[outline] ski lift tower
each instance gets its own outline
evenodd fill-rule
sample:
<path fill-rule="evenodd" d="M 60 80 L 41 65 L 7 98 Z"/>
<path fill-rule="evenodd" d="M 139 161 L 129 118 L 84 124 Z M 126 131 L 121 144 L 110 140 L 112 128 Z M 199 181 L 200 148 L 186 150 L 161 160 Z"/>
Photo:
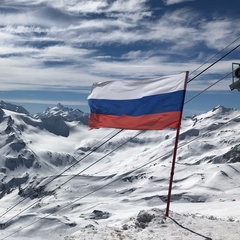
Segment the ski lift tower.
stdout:
<path fill-rule="evenodd" d="M 232 84 L 229 85 L 229 86 L 231 90 L 231 91 L 235 89 L 239 91 L 240 91 L 240 63 L 232 63 Z"/>

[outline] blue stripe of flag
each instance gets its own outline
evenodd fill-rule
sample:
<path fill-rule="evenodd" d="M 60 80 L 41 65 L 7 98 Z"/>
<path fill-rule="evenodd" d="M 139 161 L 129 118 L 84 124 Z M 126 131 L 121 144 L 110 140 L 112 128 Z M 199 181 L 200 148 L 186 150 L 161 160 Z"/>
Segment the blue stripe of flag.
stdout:
<path fill-rule="evenodd" d="M 154 114 L 168 112 L 182 111 L 182 103 L 184 94 L 184 90 L 180 91 L 156 95 L 143 97 L 144 98 L 125 100 L 119 100 L 97 99 L 89 99 L 88 102 L 92 113 L 98 114 L 102 114 L 119 116 L 123 115 L 134 116 L 139 116 L 149 114 Z"/>

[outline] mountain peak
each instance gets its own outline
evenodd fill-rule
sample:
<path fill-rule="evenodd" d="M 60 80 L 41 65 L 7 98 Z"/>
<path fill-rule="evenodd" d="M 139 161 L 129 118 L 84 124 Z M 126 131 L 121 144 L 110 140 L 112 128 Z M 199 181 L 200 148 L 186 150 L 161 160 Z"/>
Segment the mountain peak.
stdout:
<path fill-rule="evenodd" d="M 64 106 L 60 103 L 58 103 L 57 106 L 57 108 L 62 109 L 64 109 Z"/>
<path fill-rule="evenodd" d="M 58 117 L 62 117 L 64 120 L 69 121 L 80 121 L 84 124 L 86 124 L 88 120 L 88 114 L 85 113 L 78 109 L 74 109 L 63 106 L 60 102 L 56 106 L 52 107 L 48 107 L 44 112 L 33 115 L 38 118 L 43 119 L 48 118 L 53 116 Z"/>
<path fill-rule="evenodd" d="M 223 116 L 228 115 L 235 112 L 236 111 L 238 110 L 234 108 L 227 108 L 221 105 L 218 105 L 215 107 L 210 111 L 208 112 L 211 114 L 215 116 Z"/>
<path fill-rule="evenodd" d="M 234 109 L 232 108 L 227 108 L 221 105 L 218 105 L 212 109 L 212 112 L 214 112 L 218 111 L 220 113 L 225 113 L 230 111 Z"/>
<path fill-rule="evenodd" d="M 0 108 L 15 112 L 27 114 L 29 114 L 29 113 L 24 107 L 17 105 L 5 102 L 1 100 L 0 103 Z"/>

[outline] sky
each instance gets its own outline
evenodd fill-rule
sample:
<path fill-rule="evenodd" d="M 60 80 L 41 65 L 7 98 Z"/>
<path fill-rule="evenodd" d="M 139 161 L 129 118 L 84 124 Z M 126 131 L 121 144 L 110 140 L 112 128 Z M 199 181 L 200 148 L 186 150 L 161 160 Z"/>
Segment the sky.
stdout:
<path fill-rule="evenodd" d="M 187 86 L 186 103 L 184 107 L 184 115 L 188 116 L 205 112 L 218 105 L 239 109 L 240 92 L 236 90 L 230 91 L 229 86 L 232 82 L 232 63 L 240 63 L 240 46 L 198 77 L 193 78 L 199 73 L 240 44 L 240 1 L 234 0 L 109 0 L 0 0 L 0 100 L 23 106 L 31 113 L 42 112 L 48 107 L 61 103 L 65 106 L 79 109 L 85 112 L 89 112 L 87 98 L 93 83 L 112 80 L 147 79 L 189 71 L 189 79 L 195 78 Z M 216 82 L 222 80 L 202 94 L 194 98 L 197 94 Z"/>

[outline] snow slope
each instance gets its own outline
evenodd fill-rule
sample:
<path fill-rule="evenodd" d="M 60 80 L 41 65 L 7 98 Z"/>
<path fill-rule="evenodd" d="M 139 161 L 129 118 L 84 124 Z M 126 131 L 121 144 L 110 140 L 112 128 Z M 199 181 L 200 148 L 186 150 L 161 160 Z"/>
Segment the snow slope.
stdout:
<path fill-rule="evenodd" d="M 110 129 L 88 130 L 87 126 L 78 121 L 68 121 L 60 115 L 49 115 L 44 119 L 32 117 L 26 114 L 0 109 L 0 136 L 1 140 L 0 185 L 0 239 L 62 239 L 66 240 L 91 239 L 226 239 L 239 239 L 240 221 L 239 203 L 240 199 L 240 138 L 238 125 L 240 120 L 240 110 L 217 107 L 204 114 L 183 119 L 173 185 L 170 218 L 165 217 L 165 211 L 175 134 L 174 130 L 154 131 L 122 131 Z M 103 144 L 111 136 L 111 140 Z"/>

